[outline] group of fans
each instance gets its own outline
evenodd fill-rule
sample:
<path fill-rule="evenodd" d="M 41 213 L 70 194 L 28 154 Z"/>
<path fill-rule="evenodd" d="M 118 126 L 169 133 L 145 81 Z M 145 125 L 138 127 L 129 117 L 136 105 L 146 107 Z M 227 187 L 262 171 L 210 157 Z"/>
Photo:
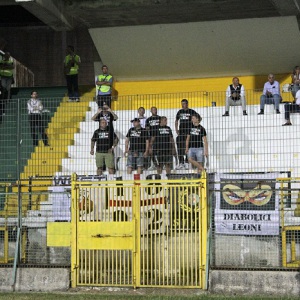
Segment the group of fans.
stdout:
<path fill-rule="evenodd" d="M 173 164 L 173 156 L 178 157 L 179 163 L 176 169 L 182 170 L 188 168 L 188 162 L 201 173 L 204 168 L 204 157 L 208 155 L 208 147 L 205 128 L 200 125 L 201 117 L 195 110 L 189 108 L 187 98 L 181 101 L 182 108 L 176 114 L 175 128 L 177 136 L 176 138 L 177 152 L 175 142 L 171 128 L 167 124 L 167 117 L 158 115 L 156 106 L 151 108 L 151 117 L 147 118 L 144 117 L 145 109 L 141 106 L 138 111 L 139 115 L 131 120 L 132 126 L 128 131 L 126 135 L 125 146 L 125 155 L 127 158 L 127 173 L 131 174 L 134 169 L 138 174 L 142 173 L 144 169 L 152 170 L 156 169 L 158 174 L 161 174 L 164 166 L 167 174 L 170 174 Z M 120 141 L 114 131 L 113 122 L 119 118 L 104 101 L 96 113 L 92 118 L 92 120 L 99 122 L 99 128 L 94 133 L 91 140 L 91 149 L 90 154 L 96 156 L 97 175 L 102 175 L 104 166 L 108 168 L 109 175 L 114 173 L 114 149 Z M 96 154 L 94 150 L 96 144 Z"/>

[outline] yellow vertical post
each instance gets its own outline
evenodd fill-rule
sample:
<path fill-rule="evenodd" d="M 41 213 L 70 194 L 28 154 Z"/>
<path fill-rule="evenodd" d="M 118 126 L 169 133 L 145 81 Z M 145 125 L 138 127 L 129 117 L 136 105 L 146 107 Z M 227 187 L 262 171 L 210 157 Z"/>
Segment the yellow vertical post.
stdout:
<path fill-rule="evenodd" d="M 140 197 L 141 191 L 140 182 L 135 181 L 134 184 L 133 190 L 132 207 L 133 214 L 132 215 L 132 222 L 134 222 L 134 236 L 133 255 L 132 253 L 133 259 L 133 287 L 135 288 L 140 285 L 140 278 L 141 280 L 140 271 L 140 256 L 141 258 L 140 249 L 140 234 L 141 236 L 140 229 L 141 225 L 140 214 Z"/>
<path fill-rule="evenodd" d="M 280 209 L 281 227 L 284 228 L 284 183 L 285 182 L 281 181 L 280 188 Z"/>
<path fill-rule="evenodd" d="M 78 216 L 79 212 L 78 211 L 78 203 L 77 190 L 76 185 L 77 177 L 75 173 L 73 173 L 71 177 L 71 235 L 71 239 L 70 243 L 71 247 L 71 287 L 74 287 L 73 288 L 77 286 L 78 270 L 78 261 L 77 236 Z"/>
<path fill-rule="evenodd" d="M 296 261 L 296 246 L 295 235 L 295 231 L 292 230 L 291 233 L 291 261 L 294 262 Z"/>
<path fill-rule="evenodd" d="M 285 182 L 281 181 L 280 186 L 280 219 L 281 227 L 282 245 L 282 263 L 285 268 L 287 264 L 287 256 L 286 237 L 286 232 L 284 226 L 284 183 Z"/>
<path fill-rule="evenodd" d="M 26 247 L 28 239 L 27 238 L 27 234 L 28 234 L 27 230 L 24 231 L 23 229 L 21 233 L 22 250 L 21 257 L 24 262 L 26 258 Z"/>
<path fill-rule="evenodd" d="M 9 257 L 9 239 L 7 226 L 5 224 L 4 233 L 4 263 L 8 263 Z"/>
<path fill-rule="evenodd" d="M 205 279 L 206 271 L 206 254 L 208 250 L 207 247 L 207 221 L 208 223 L 207 214 L 207 180 L 206 173 L 204 170 L 201 175 L 201 180 L 200 184 L 201 188 L 201 226 L 199 230 L 201 245 L 201 248 L 199 252 L 200 254 L 200 261 L 199 259 L 201 271 L 200 272 L 200 280 L 201 284 L 200 288 L 202 288 L 205 286 L 205 282 L 206 278 Z"/>
<path fill-rule="evenodd" d="M 285 228 L 282 228 L 282 234 L 281 232 L 282 236 L 282 264 L 285 268 L 287 265 L 287 259 L 286 238 L 286 233 Z"/>

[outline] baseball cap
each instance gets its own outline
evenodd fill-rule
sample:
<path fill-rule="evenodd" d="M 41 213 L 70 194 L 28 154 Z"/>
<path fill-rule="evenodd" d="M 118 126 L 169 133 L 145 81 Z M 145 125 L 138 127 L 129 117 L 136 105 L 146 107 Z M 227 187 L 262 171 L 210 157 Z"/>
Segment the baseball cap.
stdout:
<path fill-rule="evenodd" d="M 140 122 L 140 119 L 138 118 L 134 118 L 134 119 L 130 121 L 132 122 L 136 122 L 136 121 Z"/>

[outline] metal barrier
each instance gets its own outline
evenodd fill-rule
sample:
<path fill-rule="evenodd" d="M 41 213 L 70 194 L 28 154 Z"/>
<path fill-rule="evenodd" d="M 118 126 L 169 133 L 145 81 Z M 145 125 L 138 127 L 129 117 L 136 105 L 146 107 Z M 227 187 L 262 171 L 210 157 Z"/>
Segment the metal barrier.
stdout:
<path fill-rule="evenodd" d="M 280 204 L 281 224 L 282 246 L 282 265 L 285 267 L 296 268 L 300 268 L 300 185 L 300 178 L 279 178 L 280 188 Z"/>
<path fill-rule="evenodd" d="M 100 183 L 76 181 L 76 177 L 72 182 L 72 219 L 71 223 L 72 259 L 71 269 L 72 273 L 72 286 L 96 285 L 95 286 L 111 285 L 139 287 L 144 286 L 179 287 L 194 287 L 203 288 L 205 283 L 206 261 L 207 217 L 206 180 L 204 172 L 203 177 L 197 180 L 123 181 L 118 182 L 110 181 Z"/>
<path fill-rule="evenodd" d="M 0 238 L 2 242 L 0 244 L 1 248 L 0 253 L 1 253 L 0 258 L 0 263 L 5 263 L 5 264 L 13 260 L 13 257 L 10 257 L 9 248 L 9 239 L 10 237 L 9 232 L 10 232 L 7 220 L 7 204 L 6 197 L 8 192 L 9 184 L 3 183 L 1 184 L 0 185 L 0 200 L 1 212 L 1 216 L 4 217 L 4 221 L 0 226 Z"/>

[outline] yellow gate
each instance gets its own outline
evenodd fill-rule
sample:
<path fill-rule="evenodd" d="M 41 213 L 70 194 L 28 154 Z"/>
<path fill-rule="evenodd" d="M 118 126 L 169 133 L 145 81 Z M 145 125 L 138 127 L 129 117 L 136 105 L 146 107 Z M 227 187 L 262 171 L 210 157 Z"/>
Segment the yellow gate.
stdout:
<path fill-rule="evenodd" d="M 125 181 L 109 181 L 87 182 L 72 180 L 72 208 L 71 235 L 72 286 L 102 286 L 163 287 L 179 287 L 204 288 L 206 263 L 207 215 L 206 178 L 204 172 L 201 179 L 185 178 L 178 178 L 166 180 L 161 180 L 159 175 L 148 176 L 147 180 Z"/>

